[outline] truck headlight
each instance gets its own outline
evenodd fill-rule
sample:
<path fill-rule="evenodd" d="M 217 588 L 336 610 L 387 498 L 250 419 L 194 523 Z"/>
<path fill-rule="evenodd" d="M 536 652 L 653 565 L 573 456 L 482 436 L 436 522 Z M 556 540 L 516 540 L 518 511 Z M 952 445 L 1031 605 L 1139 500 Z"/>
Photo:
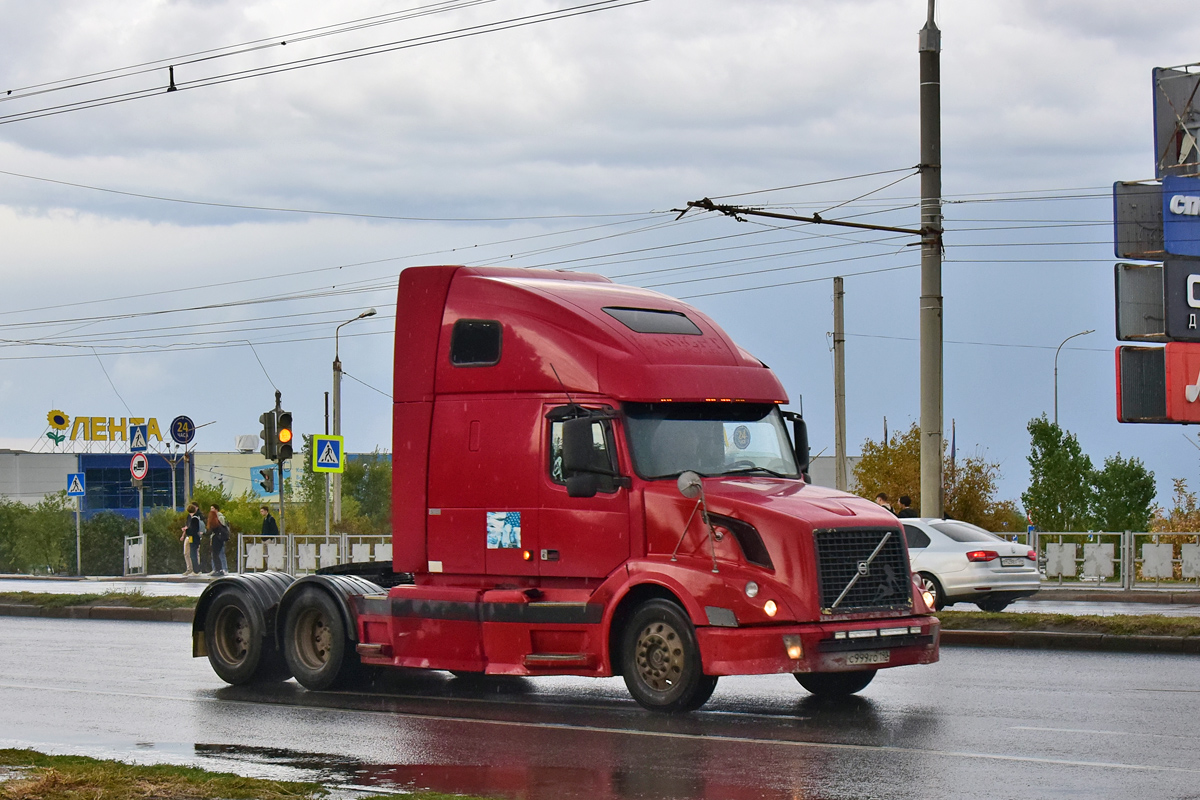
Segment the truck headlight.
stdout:
<path fill-rule="evenodd" d="M 764 612 L 770 617 L 774 617 L 777 612 L 777 604 L 772 600 L 767 600 L 763 608 Z"/>
<path fill-rule="evenodd" d="M 756 597 L 759 591 L 759 587 L 757 583 L 753 581 L 748 581 L 745 586 L 745 594 L 750 598 Z"/>

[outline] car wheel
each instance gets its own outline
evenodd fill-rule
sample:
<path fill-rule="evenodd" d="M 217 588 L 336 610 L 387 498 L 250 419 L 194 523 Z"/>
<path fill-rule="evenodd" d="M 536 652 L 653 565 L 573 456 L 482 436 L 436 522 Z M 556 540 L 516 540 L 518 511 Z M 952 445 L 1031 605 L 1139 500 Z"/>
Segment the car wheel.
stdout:
<path fill-rule="evenodd" d="M 796 680 L 810 693 L 818 697 L 844 697 L 859 692 L 871 683 L 876 674 L 877 670 L 866 670 L 864 671 L 828 673 L 795 673 Z"/>
<path fill-rule="evenodd" d="M 625 630 L 622 651 L 622 673 L 629 692 L 639 704 L 651 711 L 682 712 L 698 709 L 711 697 L 717 683 L 717 677 L 703 674 L 699 649 L 694 628 L 684 612 L 676 603 L 656 598 L 645 603 L 634 613 Z"/>
<path fill-rule="evenodd" d="M 993 598 L 983 599 L 975 603 L 982 611 L 995 613 L 1002 612 L 1012 601 L 1007 599 Z"/>
<path fill-rule="evenodd" d="M 934 610 L 941 610 L 947 605 L 943 591 L 936 577 L 927 572 L 920 572 L 919 576 L 924 590 L 929 592 L 934 597 Z"/>
<path fill-rule="evenodd" d="M 230 684 L 239 685 L 255 682 L 280 681 L 290 676 L 280 654 L 266 642 L 263 619 L 251 607 L 246 597 L 238 591 L 225 591 L 213 600 L 205 615 L 205 642 L 210 664 L 220 678 Z"/>
<path fill-rule="evenodd" d="M 284 653 L 289 667 L 299 683 L 309 690 L 323 690 L 346 684 L 356 675 L 359 664 L 357 654 L 351 646 L 340 611 L 327 593 L 319 589 L 305 588 L 291 605 L 287 612 L 284 635 Z"/>

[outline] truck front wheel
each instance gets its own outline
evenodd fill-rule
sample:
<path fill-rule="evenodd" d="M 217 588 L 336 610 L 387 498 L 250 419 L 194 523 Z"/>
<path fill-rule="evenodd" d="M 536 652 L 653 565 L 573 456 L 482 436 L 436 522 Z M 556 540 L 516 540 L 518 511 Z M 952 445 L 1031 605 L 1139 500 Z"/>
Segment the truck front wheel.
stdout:
<path fill-rule="evenodd" d="M 703 674 L 700 653 L 694 629 L 690 621 L 678 605 L 667 600 L 655 599 L 647 602 L 637 609 L 626 627 L 622 649 L 622 671 L 628 690 L 638 703 L 650 710 L 670 712 L 683 712 L 697 709 L 709 699 L 715 688 L 718 678 Z"/>
<path fill-rule="evenodd" d="M 261 615 L 255 612 L 244 595 L 237 591 L 225 591 L 214 599 L 207 610 L 204 627 L 205 642 L 210 664 L 220 678 L 230 684 L 240 685 L 256 681 L 282 681 L 289 676 L 284 660 L 275 649 L 268 646 Z"/>
<path fill-rule="evenodd" d="M 814 695 L 820 697 L 844 697 L 859 692 L 871 683 L 876 674 L 876 670 L 863 670 L 865 671 L 825 673 L 795 673 L 795 677 L 804 688 Z"/>
<path fill-rule="evenodd" d="M 323 590 L 306 587 L 288 608 L 284 632 L 284 651 L 287 663 L 298 682 L 306 688 L 314 691 L 332 688 L 349 680 L 358 664 L 357 654 L 351 649 L 342 615 L 334 602 Z"/>

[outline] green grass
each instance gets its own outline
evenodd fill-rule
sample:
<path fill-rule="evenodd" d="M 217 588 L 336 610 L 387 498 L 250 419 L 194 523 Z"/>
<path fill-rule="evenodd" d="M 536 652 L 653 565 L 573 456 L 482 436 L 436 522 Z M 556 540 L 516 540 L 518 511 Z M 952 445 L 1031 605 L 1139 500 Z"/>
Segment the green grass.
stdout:
<path fill-rule="evenodd" d="M 59 608 L 75 606 L 121 606 L 158 609 L 191 608 L 195 606 L 197 598 L 184 596 L 152 596 L 143 594 L 139 591 L 123 592 L 113 591 L 108 593 L 76 594 L 58 594 L 27 592 L 0 592 L 0 603 L 7 604 L 32 605 L 44 608 Z"/>
<path fill-rule="evenodd" d="M 122 762 L 75 756 L 50 756 L 31 750 L 0 749 L 0 771 L 9 773 L 7 781 L 0 778 L 0 800 L 166 800 L 320 800 L 328 795 L 327 790 L 318 784 L 246 778 L 227 773 L 210 772 L 199 768 L 168 765 L 130 765 Z M 485 800 L 481 798 L 419 791 L 402 796 L 413 800 Z M 395 800 L 396 795 L 376 795 L 355 800 Z"/>
<path fill-rule="evenodd" d="M 1200 636 L 1200 617 L 1169 617 L 1158 615 L 1122 615 L 1104 616 L 1006 612 L 996 613 L 943 610 L 936 613 L 944 630 L 1040 631 L 1094 633 L 1117 635 L 1182 636 Z"/>

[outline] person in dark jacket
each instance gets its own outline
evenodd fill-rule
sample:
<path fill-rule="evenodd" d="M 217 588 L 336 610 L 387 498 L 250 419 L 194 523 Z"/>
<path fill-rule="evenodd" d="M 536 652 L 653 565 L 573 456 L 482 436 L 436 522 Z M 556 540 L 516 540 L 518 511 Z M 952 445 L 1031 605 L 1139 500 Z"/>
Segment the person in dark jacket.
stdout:
<path fill-rule="evenodd" d="M 908 496 L 900 496 L 899 501 L 900 509 L 897 515 L 900 518 L 917 518 L 918 514 L 911 508 L 911 498 Z"/>
<path fill-rule="evenodd" d="M 260 506 L 260 512 L 263 518 L 261 533 L 261 537 L 276 537 L 280 535 L 279 529 L 276 519 L 271 515 L 269 507 L 265 504 Z"/>
<path fill-rule="evenodd" d="M 225 575 L 227 570 L 226 559 L 224 549 L 229 536 L 229 530 L 217 504 L 212 504 L 209 509 L 207 526 L 210 533 L 210 541 L 212 549 L 212 559 L 213 571 L 209 574 L 214 577 L 219 577 Z"/>
<path fill-rule="evenodd" d="M 198 514 L 198 506 L 194 503 L 187 505 L 187 525 L 181 529 L 182 533 L 181 540 L 185 545 L 185 558 L 187 569 L 184 573 L 185 576 L 199 574 L 200 570 L 200 560 L 199 551 L 201 534 L 200 529 L 200 518 Z"/>

